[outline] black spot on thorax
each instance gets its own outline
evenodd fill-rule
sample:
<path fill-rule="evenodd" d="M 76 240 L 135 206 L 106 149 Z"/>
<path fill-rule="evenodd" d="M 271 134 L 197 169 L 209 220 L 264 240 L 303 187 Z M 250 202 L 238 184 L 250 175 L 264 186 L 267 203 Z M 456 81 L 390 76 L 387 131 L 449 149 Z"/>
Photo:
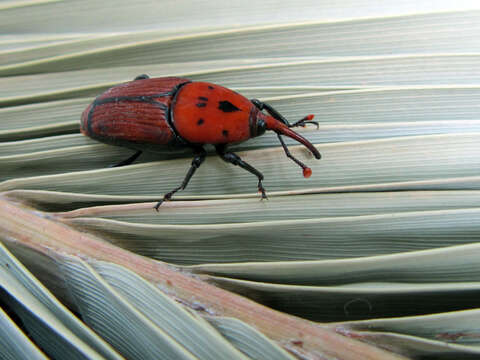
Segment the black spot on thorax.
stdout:
<path fill-rule="evenodd" d="M 204 101 L 208 101 L 208 98 L 207 97 L 199 96 L 198 99 Z"/>
<path fill-rule="evenodd" d="M 231 112 L 240 111 L 240 109 L 238 108 L 230 102 L 228 101 L 219 101 L 219 104 L 218 109 L 224 112 Z"/>
<path fill-rule="evenodd" d="M 204 123 L 204 119 L 202 118 L 201 118 L 197 121 L 197 125 L 202 125 Z"/>
<path fill-rule="evenodd" d="M 208 104 L 204 103 L 197 103 L 196 106 L 199 107 L 204 107 Z"/>

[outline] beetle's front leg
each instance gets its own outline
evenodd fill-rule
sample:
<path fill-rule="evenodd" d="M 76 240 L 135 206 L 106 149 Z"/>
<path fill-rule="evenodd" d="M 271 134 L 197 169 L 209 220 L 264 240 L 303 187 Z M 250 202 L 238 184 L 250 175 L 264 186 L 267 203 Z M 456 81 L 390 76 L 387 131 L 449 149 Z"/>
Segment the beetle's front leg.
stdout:
<path fill-rule="evenodd" d="M 257 99 L 251 99 L 250 101 L 261 111 L 265 109 L 271 116 L 281 122 L 290 127 L 290 125 L 288 121 L 277 111 L 270 105 L 261 101 Z"/>
<path fill-rule="evenodd" d="M 162 200 L 161 200 L 155 205 L 154 209 L 158 211 L 159 208 L 162 203 L 171 199 L 171 198 L 176 192 L 180 190 L 184 190 L 187 186 L 190 180 L 196 171 L 204 161 L 206 156 L 206 152 L 203 148 L 199 148 L 195 150 L 195 155 L 192 161 L 191 166 L 188 171 L 181 185 L 177 187 L 171 191 L 165 194 Z"/>
<path fill-rule="evenodd" d="M 308 115 L 292 124 L 291 124 L 275 109 L 272 106 L 257 99 L 251 99 L 252 104 L 256 106 L 260 111 L 265 110 L 274 118 L 288 126 L 289 128 L 301 126 L 303 127 L 308 124 L 312 124 L 316 125 L 318 130 L 319 125 L 317 121 L 312 121 L 314 115 Z"/>

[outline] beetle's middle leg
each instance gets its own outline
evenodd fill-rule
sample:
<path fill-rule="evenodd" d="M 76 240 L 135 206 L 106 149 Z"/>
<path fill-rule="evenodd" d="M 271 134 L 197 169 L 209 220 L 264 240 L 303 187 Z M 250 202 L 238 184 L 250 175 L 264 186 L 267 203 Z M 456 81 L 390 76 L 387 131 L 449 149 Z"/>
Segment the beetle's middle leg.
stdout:
<path fill-rule="evenodd" d="M 234 165 L 239 166 L 244 169 L 253 174 L 258 178 L 258 190 L 262 195 L 262 199 L 267 199 L 265 188 L 263 186 L 262 182 L 264 178 L 263 174 L 256 169 L 252 166 L 244 161 L 236 154 L 232 152 L 226 151 L 225 146 L 221 145 L 216 147 L 217 154 L 225 161 Z"/>
<path fill-rule="evenodd" d="M 184 190 L 187 186 L 190 180 L 196 171 L 204 161 L 207 153 L 203 148 L 195 149 L 195 155 L 192 161 L 191 166 L 188 171 L 181 185 L 177 187 L 171 191 L 165 194 L 162 200 L 157 203 L 154 208 L 158 211 L 158 209 L 163 202 L 171 199 L 171 198 L 176 192 L 180 190 Z"/>

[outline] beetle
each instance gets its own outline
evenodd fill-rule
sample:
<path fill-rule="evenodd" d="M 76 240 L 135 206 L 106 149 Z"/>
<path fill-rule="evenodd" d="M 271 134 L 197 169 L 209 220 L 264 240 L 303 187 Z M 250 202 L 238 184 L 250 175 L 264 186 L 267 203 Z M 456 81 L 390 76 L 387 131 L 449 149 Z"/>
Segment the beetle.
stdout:
<path fill-rule="evenodd" d="M 158 211 L 159 206 L 166 200 L 170 200 L 177 191 L 185 189 L 195 172 L 204 161 L 207 154 L 203 146 L 207 144 L 214 145 L 217 153 L 224 161 L 240 167 L 256 176 L 258 180 L 258 189 L 263 199 L 267 198 L 262 182 L 265 176 L 226 147 L 230 144 L 239 143 L 263 134 L 268 130 L 276 132 L 286 155 L 302 168 L 304 177 L 311 176 L 312 170 L 291 154 L 281 136 L 285 135 L 299 142 L 308 148 L 317 160 L 322 156 L 309 141 L 290 128 L 318 123 L 312 121 L 314 115 L 309 115 L 292 124 L 270 105 L 255 99 L 250 100 L 230 89 L 208 82 L 196 82 L 185 78 L 173 77 L 151 78 L 144 74 L 138 76 L 132 81 L 115 86 L 98 96 L 82 113 L 80 129 L 83 134 L 104 143 L 128 147 L 136 150 L 135 154 L 113 166 L 121 166 L 131 164 L 145 151 L 165 151 L 172 148 L 187 147 L 193 150 L 194 157 L 182 184 L 164 195 L 154 208 Z"/>

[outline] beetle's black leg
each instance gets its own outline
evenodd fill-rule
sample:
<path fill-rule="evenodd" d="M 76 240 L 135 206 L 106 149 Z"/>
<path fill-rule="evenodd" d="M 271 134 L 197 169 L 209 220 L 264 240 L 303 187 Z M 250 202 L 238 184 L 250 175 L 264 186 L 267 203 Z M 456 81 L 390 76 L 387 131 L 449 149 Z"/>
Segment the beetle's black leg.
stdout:
<path fill-rule="evenodd" d="M 171 191 L 165 194 L 162 200 L 157 203 L 154 208 L 158 211 L 158 209 L 163 202 L 170 200 L 174 193 L 180 190 L 184 190 L 187 186 L 190 180 L 196 171 L 204 161 L 206 156 L 206 151 L 202 148 L 200 148 L 195 151 L 195 155 L 192 161 L 191 166 L 188 171 L 181 185 L 177 187 Z"/>
<path fill-rule="evenodd" d="M 264 103 L 262 102 L 258 99 L 250 99 L 250 100 L 259 110 L 263 110 L 264 108 Z"/>
<path fill-rule="evenodd" d="M 268 104 L 261 101 L 257 99 L 251 99 L 250 101 L 260 110 L 264 110 L 264 109 L 273 117 L 279 121 L 290 127 L 290 125 L 288 121 L 277 111 L 271 106 Z"/>
<path fill-rule="evenodd" d="M 217 154 L 225 161 L 234 165 L 239 166 L 244 169 L 253 174 L 258 178 L 258 190 L 262 195 L 262 199 L 267 199 L 265 188 L 263 186 L 262 182 L 264 178 L 263 174 L 249 164 L 244 161 L 237 155 L 235 153 L 226 151 L 225 146 L 221 145 L 216 147 Z"/>
<path fill-rule="evenodd" d="M 149 76 L 145 74 L 140 74 L 142 75 L 137 75 L 139 76 L 135 77 L 134 81 L 139 80 L 149 79 L 150 78 Z"/>
<path fill-rule="evenodd" d="M 300 166 L 304 170 L 308 168 L 304 163 L 294 157 L 290 152 L 284 141 L 280 134 L 277 134 L 279 140 L 282 146 L 287 157 L 291 159 Z"/>
<path fill-rule="evenodd" d="M 118 167 L 131 164 L 132 163 L 143 153 L 140 150 L 138 151 L 128 158 L 119 162 L 119 163 L 109 166 L 111 167 Z"/>

